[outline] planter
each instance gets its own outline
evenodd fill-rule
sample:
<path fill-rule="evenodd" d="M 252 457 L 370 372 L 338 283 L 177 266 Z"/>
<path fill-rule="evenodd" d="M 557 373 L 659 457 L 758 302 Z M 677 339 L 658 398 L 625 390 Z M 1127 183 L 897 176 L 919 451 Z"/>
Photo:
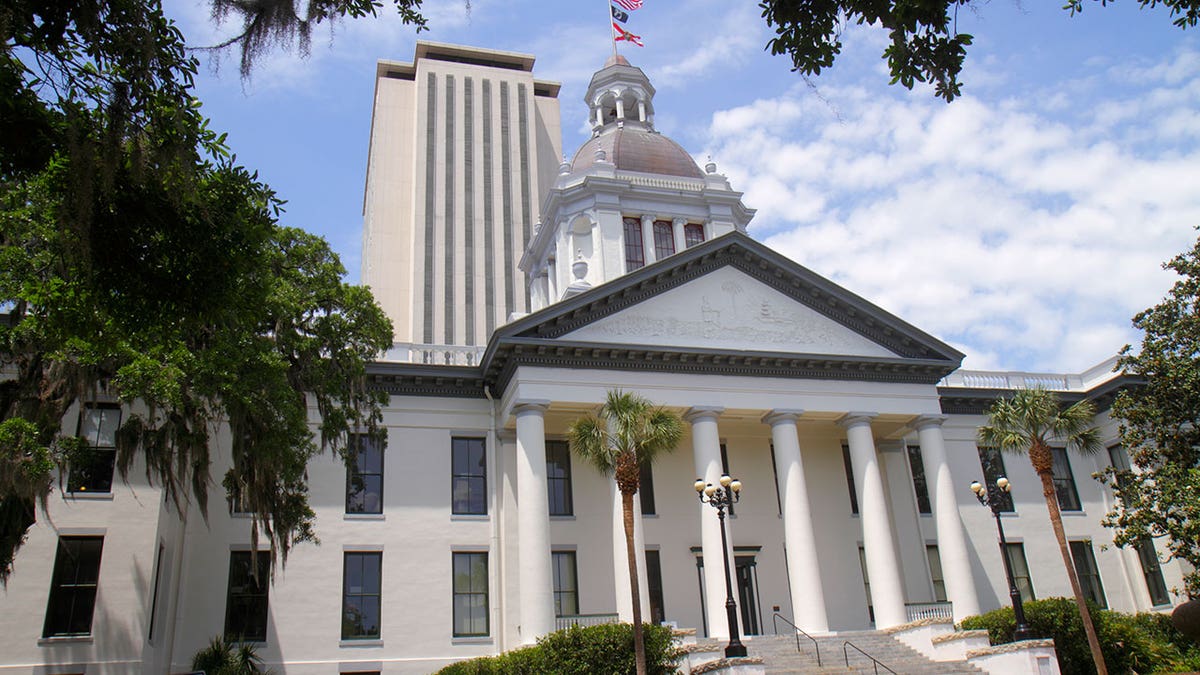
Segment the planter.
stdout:
<path fill-rule="evenodd" d="M 1192 599 L 1177 606 L 1172 613 L 1172 621 L 1176 629 L 1196 641 L 1200 641 L 1200 599 Z"/>

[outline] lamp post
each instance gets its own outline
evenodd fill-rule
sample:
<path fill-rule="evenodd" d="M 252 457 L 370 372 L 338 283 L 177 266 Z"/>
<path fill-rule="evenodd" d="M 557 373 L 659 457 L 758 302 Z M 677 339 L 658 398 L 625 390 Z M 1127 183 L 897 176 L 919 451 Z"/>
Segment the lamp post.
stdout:
<path fill-rule="evenodd" d="M 714 507 L 717 511 L 720 524 L 722 553 L 724 563 L 725 581 L 727 593 L 726 604 L 727 618 L 730 635 L 730 641 L 724 652 L 727 658 L 748 656 L 747 648 L 740 642 L 736 613 L 736 607 L 730 577 L 730 565 L 725 526 L 725 517 L 726 509 L 739 500 L 742 485 L 740 481 L 723 474 L 719 480 L 719 487 L 698 478 L 694 485 L 700 501 Z"/>
<path fill-rule="evenodd" d="M 985 485 L 976 480 L 971 483 L 970 488 L 982 505 L 989 507 L 996 520 L 999 537 L 1001 555 L 1007 579 L 1016 625 L 1013 636 L 1014 641 L 1033 639 L 1035 635 L 1026 620 L 1021 596 L 1016 584 L 1007 550 L 1007 544 L 1002 524 L 1000 508 L 1002 497 L 1011 492 L 1011 485 L 1007 477 L 1001 476 L 993 484 Z"/>

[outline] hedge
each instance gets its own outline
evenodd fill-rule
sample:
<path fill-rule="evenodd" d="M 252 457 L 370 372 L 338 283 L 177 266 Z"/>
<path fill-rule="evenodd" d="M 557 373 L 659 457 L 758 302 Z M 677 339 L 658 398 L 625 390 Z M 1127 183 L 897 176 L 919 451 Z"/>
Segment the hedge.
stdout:
<path fill-rule="evenodd" d="M 438 671 L 436 675 L 541 675 L 549 672 L 558 675 L 591 675 L 597 673 L 620 675 L 635 675 L 632 624 L 604 624 L 586 627 L 576 626 L 549 634 L 539 639 L 536 645 L 525 647 L 495 656 L 483 657 L 452 664 Z M 674 673 L 682 652 L 675 647 L 670 627 L 643 624 L 648 675 L 664 675 Z"/>
<path fill-rule="evenodd" d="M 1175 630 L 1168 616 L 1154 613 L 1128 614 L 1100 609 L 1089 601 L 1089 607 L 1109 673 L 1172 673 L 1200 669 L 1200 645 Z M 1096 671 L 1074 599 L 1064 598 L 1051 598 L 1024 603 L 1026 618 L 1035 636 L 1054 638 L 1060 669 L 1063 675 L 1094 675 Z M 961 627 L 966 630 L 987 629 L 992 644 L 1011 643 L 1015 622 L 1012 607 L 1005 607 L 985 614 L 964 619 Z"/>

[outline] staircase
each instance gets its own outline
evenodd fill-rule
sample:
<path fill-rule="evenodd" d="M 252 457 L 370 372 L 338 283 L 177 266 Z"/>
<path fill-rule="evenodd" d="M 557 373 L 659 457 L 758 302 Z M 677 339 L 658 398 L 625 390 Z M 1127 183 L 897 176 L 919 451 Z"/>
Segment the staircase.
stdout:
<path fill-rule="evenodd" d="M 929 659 L 885 633 L 874 631 L 851 631 L 816 638 L 820 650 L 821 666 L 818 665 L 813 643 L 800 635 L 800 649 L 798 653 L 795 638 L 789 635 L 773 636 L 754 636 L 745 642 L 751 655 L 763 657 L 767 673 L 782 674 L 833 673 L 852 674 L 872 674 L 876 672 L 873 661 L 848 646 L 845 650 L 849 658 L 849 668 L 843 653 L 843 645 L 847 640 L 899 675 L 953 675 L 980 674 L 984 672 L 963 661 L 937 662 Z M 878 673 L 886 675 L 889 671 L 880 665 Z"/>

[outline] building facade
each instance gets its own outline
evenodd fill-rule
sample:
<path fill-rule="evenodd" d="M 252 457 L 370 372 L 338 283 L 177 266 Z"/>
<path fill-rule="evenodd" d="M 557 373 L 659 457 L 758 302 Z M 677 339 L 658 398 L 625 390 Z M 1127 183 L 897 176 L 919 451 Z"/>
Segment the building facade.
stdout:
<path fill-rule="evenodd" d="M 1008 476 L 1014 488 L 1004 517 L 1010 559 L 1023 595 L 1041 598 L 1071 594 L 1036 477 L 1027 460 L 979 447 L 975 437 L 989 403 L 1019 387 L 1037 385 L 1106 405 L 1127 380 L 1107 362 L 1081 374 L 962 372 L 961 352 L 753 240 L 745 233 L 754 213 L 712 163 L 701 169 L 680 146 L 653 129 L 653 88 L 644 73 L 617 56 L 595 74 L 586 96 L 593 135 L 569 161 L 542 159 L 539 142 L 557 148 L 557 103 L 529 73 L 533 57 L 421 43 L 413 64 L 380 63 L 366 199 L 364 273 L 397 325 L 397 348 L 370 368 L 370 384 L 388 392 L 386 445 L 364 447 L 354 467 L 324 456 L 308 468 L 319 545 L 300 545 L 266 585 L 254 579 L 249 519 L 232 503 L 202 518 L 192 505 L 179 512 L 152 485 L 82 475 L 57 494 L 21 549 L 0 606 L 0 673 L 186 673 L 191 656 L 218 634 L 246 637 L 273 668 L 286 673 L 428 673 L 451 661 L 512 649 L 566 624 L 632 616 L 619 498 L 613 481 L 572 456 L 564 438 L 571 421 L 596 409 L 611 389 L 632 390 L 683 416 L 687 432 L 676 450 L 645 471 L 635 518 L 643 616 L 718 637 L 728 636 L 720 533 L 714 510 L 698 502 L 692 483 L 734 474 L 745 486 L 728 522 L 741 633 L 769 634 L 776 611 L 811 633 L 891 627 L 925 616 L 966 616 L 1007 604 L 1008 591 L 991 512 L 976 503 L 968 484 Z M 1113 495 L 1090 475 L 1125 460 L 1114 422 L 1102 411 L 1096 418 L 1110 452 L 1093 457 L 1057 449 L 1055 476 L 1068 539 L 1086 592 L 1103 606 L 1125 611 L 1164 610 L 1176 603 L 1182 570 L 1150 547 L 1119 551 L 1100 521 Z M 63 423 L 103 449 L 126 410 L 91 400 Z M 528 131 L 527 145 L 497 117 L 498 108 Z M 216 473 L 229 462 L 227 437 L 214 447 Z"/>

